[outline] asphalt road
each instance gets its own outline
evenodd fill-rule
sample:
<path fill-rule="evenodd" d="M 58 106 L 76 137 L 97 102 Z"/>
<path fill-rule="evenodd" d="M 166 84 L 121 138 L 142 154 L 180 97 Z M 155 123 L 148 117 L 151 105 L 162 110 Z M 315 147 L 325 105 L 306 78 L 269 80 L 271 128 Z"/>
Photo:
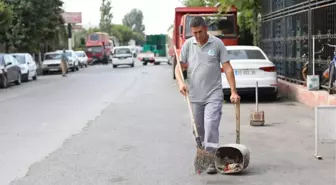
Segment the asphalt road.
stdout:
<path fill-rule="evenodd" d="M 241 142 L 249 148 L 251 153 L 251 163 L 243 174 L 234 176 L 220 175 L 211 176 L 194 174 L 192 165 L 195 152 L 195 146 L 186 105 L 183 99 L 178 93 L 171 76 L 171 67 L 165 64 L 160 66 L 145 66 L 137 65 L 133 68 L 120 68 L 114 69 L 110 66 L 96 66 L 69 74 L 68 78 L 63 78 L 58 75 L 44 76 L 35 82 L 31 82 L 0 91 L 0 164 L 0 184 L 26 185 L 58 185 L 62 184 L 73 185 L 111 184 L 126 185 L 201 185 L 206 184 L 277 185 L 314 185 L 318 184 L 335 185 L 335 159 L 327 159 L 318 162 L 312 155 L 313 149 L 313 111 L 293 102 L 280 101 L 275 103 L 264 103 L 260 105 L 265 112 L 268 126 L 255 128 L 249 126 L 249 113 L 255 106 L 249 102 L 241 104 L 242 130 Z M 226 103 L 223 108 L 223 117 L 221 127 L 221 144 L 234 143 L 234 110 L 232 105 Z"/>

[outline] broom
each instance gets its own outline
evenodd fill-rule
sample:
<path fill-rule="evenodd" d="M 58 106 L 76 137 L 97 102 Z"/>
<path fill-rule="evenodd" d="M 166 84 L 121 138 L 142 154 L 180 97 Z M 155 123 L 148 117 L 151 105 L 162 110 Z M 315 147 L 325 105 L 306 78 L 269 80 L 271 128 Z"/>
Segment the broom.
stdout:
<path fill-rule="evenodd" d="M 211 153 L 206 151 L 205 150 L 202 145 L 201 139 L 200 139 L 196 125 L 193 113 L 192 112 L 191 104 L 189 98 L 188 92 L 186 92 L 186 94 L 185 98 L 187 102 L 189 111 L 191 118 L 191 123 L 194 131 L 195 139 L 197 146 L 196 150 L 197 149 L 195 158 L 194 163 L 195 171 L 199 174 L 207 169 L 207 168 L 214 159 L 214 154 Z M 183 74 L 182 68 L 180 64 L 180 60 L 177 51 L 176 46 L 174 46 L 174 50 L 176 58 L 177 65 L 179 69 L 180 75 L 182 79 L 183 83 L 185 80 Z"/>

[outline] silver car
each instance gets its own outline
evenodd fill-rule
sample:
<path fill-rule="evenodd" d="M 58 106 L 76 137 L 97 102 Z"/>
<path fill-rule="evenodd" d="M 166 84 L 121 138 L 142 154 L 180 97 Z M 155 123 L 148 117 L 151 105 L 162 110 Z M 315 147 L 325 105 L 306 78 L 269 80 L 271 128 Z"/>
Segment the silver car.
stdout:
<path fill-rule="evenodd" d="M 7 88 L 10 83 L 15 83 L 16 85 L 20 85 L 21 83 L 21 69 L 18 62 L 12 55 L 3 53 L 0 53 L 0 88 Z"/>

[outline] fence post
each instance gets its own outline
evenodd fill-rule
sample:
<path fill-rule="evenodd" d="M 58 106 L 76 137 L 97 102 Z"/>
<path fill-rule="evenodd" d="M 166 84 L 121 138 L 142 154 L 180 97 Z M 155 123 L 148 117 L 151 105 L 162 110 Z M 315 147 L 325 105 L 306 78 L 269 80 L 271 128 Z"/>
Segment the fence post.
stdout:
<path fill-rule="evenodd" d="M 314 57 L 312 47 L 312 15 L 311 4 L 311 0 L 309 0 L 308 18 L 308 58 L 309 62 L 308 69 L 308 74 L 314 75 L 313 72 L 313 66 L 314 64 L 312 62 L 312 57 Z"/>

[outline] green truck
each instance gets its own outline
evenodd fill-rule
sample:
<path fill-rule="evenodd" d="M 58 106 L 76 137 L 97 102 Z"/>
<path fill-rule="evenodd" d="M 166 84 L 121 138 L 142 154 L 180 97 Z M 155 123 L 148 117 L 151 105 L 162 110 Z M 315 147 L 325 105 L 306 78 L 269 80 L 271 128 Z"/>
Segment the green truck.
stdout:
<path fill-rule="evenodd" d="M 158 65 L 162 63 L 168 63 L 169 61 L 168 52 L 167 35 L 161 34 L 157 34 L 159 35 L 147 35 L 146 38 L 146 42 L 144 46 L 143 45 L 143 50 L 142 52 L 138 54 L 138 58 L 142 63 L 143 61 L 143 65 L 147 65 L 149 63 L 153 63 L 154 65 Z"/>

